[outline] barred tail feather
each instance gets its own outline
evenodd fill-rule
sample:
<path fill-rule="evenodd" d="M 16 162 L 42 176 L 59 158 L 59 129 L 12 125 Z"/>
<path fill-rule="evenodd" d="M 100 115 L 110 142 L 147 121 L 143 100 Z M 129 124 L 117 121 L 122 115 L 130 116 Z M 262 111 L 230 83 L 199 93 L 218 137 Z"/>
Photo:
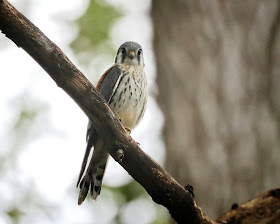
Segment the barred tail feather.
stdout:
<path fill-rule="evenodd" d="M 96 200 L 97 196 L 99 195 L 101 191 L 101 187 L 103 179 L 103 177 L 105 172 L 107 161 L 108 156 L 105 161 L 100 162 L 97 167 L 96 173 L 94 173 L 93 178 L 93 183 L 91 185 L 90 194 L 92 199 Z"/>
<path fill-rule="evenodd" d="M 89 191 L 90 191 L 91 199 L 92 197 L 95 201 L 100 192 L 103 178 L 106 167 L 108 156 L 107 150 L 103 148 L 103 143 L 99 141 L 97 143 L 87 170 L 79 185 L 80 187 L 80 192 L 78 200 L 78 204 L 80 205 L 85 199 Z"/>

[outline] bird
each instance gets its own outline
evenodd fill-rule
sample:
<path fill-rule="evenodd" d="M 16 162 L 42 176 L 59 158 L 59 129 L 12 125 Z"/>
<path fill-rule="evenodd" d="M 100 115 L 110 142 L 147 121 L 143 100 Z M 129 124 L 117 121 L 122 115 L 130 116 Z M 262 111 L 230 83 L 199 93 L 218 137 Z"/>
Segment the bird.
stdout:
<path fill-rule="evenodd" d="M 117 51 L 115 59 L 115 64 L 108 69 L 101 77 L 96 86 L 96 88 L 101 94 L 119 119 L 129 134 L 132 129 L 138 125 L 144 114 L 147 103 L 147 81 L 144 69 L 145 63 L 144 65 L 143 49 L 137 42 L 129 41 L 122 44 Z M 87 196 L 89 191 L 92 199 L 96 200 L 101 190 L 101 186 L 109 155 L 107 151 L 104 147 L 104 140 L 98 136 L 98 131 L 89 119 L 87 130 L 86 138 L 87 144 L 86 149 L 77 183 L 77 185 L 80 189 L 78 203 L 80 206 Z M 94 147 L 90 161 L 88 163 L 89 154 Z M 87 163 L 88 165 L 86 170 Z"/>

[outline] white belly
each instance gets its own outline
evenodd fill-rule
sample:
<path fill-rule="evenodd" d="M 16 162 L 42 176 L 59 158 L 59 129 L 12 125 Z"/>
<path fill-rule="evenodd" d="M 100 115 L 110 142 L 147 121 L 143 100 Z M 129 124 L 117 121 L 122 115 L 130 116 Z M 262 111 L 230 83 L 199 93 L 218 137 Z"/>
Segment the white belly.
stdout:
<path fill-rule="evenodd" d="M 110 106 L 119 118 L 120 118 L 123 125 L 132 129 L 137 125 L 143 116 L 145 111 L 147 99 L 147 84 L 146 77 L 143 71 L 136 68 L 130 67 L 127 73 L 123 78 L 119 84 L 117 91 L 114 95 L 114 99 L 111 100 Z"/>

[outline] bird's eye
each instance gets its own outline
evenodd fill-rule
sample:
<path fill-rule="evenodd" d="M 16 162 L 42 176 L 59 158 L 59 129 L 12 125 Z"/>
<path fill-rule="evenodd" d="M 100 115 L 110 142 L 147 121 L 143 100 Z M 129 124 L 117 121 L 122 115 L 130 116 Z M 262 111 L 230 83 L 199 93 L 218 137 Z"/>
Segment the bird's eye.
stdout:
<path fill-rule="evenodd" d="M 138 52 L 139 57 L 142 53 L 142 49 L 139 49 Z"/>
<path fill-rule="evenodd" d="M 126 53 L 126 49 L 124 48 L 122 48 L 121 51 L 122 54 L 125 54 Z"/>

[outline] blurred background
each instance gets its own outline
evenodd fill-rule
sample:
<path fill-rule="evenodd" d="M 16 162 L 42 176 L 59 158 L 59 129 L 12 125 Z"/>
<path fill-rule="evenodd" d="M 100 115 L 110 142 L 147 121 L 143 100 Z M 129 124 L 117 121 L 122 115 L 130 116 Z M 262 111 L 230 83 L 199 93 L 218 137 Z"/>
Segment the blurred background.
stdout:
<path fill-rule="evenodd" d="M 280 185 L 280 79 L 279 72 L 280 40 L 279 36 L 280 20 L 280 4 L 278 0 L 264 1 L 219 1 L 175 0 L 171 1 L 149 0 L 76 0 L 10 0 L 12 4 L 53 40 L 94 85 L 106 69 L 113 64 L 116 51 L 123 42 L 130 40 L 140 43 L 144 50 L 145 68 L 149 84 L 149 98 L 147 111 L 142 122 L 132 133 L 132 137 L 141 144 L 141 148 L 167 169 L 180 184 L 194 186 L 197 203 L 213 219 L 230 208 L 232 203 L 242 203 L 264 191 Z M 0 93 L 0 224 L 20 223 L 71 223 L 122 224 L 139 223 L 164 224 L 170 223 L 170 216 L 165 208 L 154 203 L 144 189 L 128 175 L 118 163 L 111 158 L 106 172 L 102 192 L 97 202 L 86 200 L 81 207 L 77 205 L 78 191 L 75 187 L 86 144 L 85 139 L 87 118 L 74 102 L 57 86 L 32 58 L 3 35 L 0 35 L 0 70 L 1 74 Z"/>

